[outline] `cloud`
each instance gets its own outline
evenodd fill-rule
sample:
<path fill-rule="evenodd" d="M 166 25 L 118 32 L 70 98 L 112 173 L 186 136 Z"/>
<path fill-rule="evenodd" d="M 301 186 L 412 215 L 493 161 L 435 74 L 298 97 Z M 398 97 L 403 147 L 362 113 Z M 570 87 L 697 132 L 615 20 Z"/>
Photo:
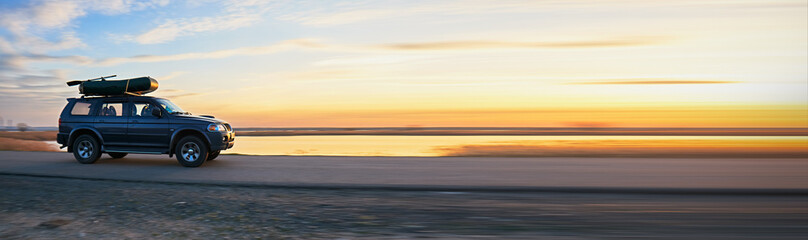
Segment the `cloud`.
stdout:
<path fill-rule="evenodd" d="M 458 41 L 436 42 L 410 43 L 388 44 L 380 45 L 376 46 L 377 48 L 391 50 L 415 51 L 422 50 L 464 50 L 487 49 L 527 48 L 586 48 L 609 47 L 624 47 L 648 45 L 658 44 L 664 41 L 664 38 L 656 37 L 631 37 L 633 38 L 610 39 L 600 39 L 580 41 L 537 42 L 522 42 L 500 41 Z"/>
<path fill-rule="evenodd" d="M 67 96 L 69 92 L 76 91 L 71 88 L 66 88 L 64 84 L 66 80 L 67 71 L 61 70 L 48 70 L 50 71 L 28 73 L 24 71 L 3 71 L 0 80 L 0 91 L 3 97 L 23 98 L 30 97 L 29 101 L 44 101 L 58 99 Z"/>
<path fill-rule="evenodd" d="M 167 75 L 158 77 L 158 79 L 163 80 L 167 80 L 172 79 L 178 77 L 182 75 L 184 75 L 188 72 L 179 71 L 175 71 L 173 72 L 172 72 Z"/>
<path fill-rule="evenodd" d="M 18 53 L 20 52 L 25 53 L 44 54 L 48 52 L 70 49 L 87 46 L 76 36 L 75 32 L 69 31 L 67 32 L 63 32 L 60 40 L 54 41 L 49 41 L 40 37 L 29 35 L 17 37 L 13 48 L 8 52 Z"/>
<path fill-rule="evenodd" d="M 10 38 L 0 39 L 0 51 L 4 53 L 33 53 L 42 54 L 52 51 L 69 49 L 86 46 L 77 36 L 74 30 L 74 20 L 93 12 L 108 15 L 120 14 L 168 4 L 167 0 L 136 1 L 122 0 L 115 1 L 103 0 L 66 0 L 60 1 L 42 0 L 17 8 L 0 9 L 0 27 L 10 32 Z M 55 40 L 52 34 L 57 36 Z"/>
<path fill-rule="evenodd" d="M 81 40 L 77 38 L 73 32 L 69 30 L 62 33 L 60 40 L 55 41 L 48 41 L 41 35 L 49 30 L 67 27 L 73 19 L 86 14 L 84 10 L 75 2 L 66 1 L 64 2 L 46 1 L 39 5 L 35 5 L 24 8 L 12 10 L 4 10 L 0 11 L 0 27 L 4 28 L 11 34 L 11 38 L 2 40 L 11 46 L 0 46 L 1 50 L 6 53 L 19 53 L 21 52 L 44 53 L 49 51 L 73 48 L 83 46 Z"/>
<path fill-rule="evenodd" d="M 557 42 L 518 42 L 496 41 L 463 41 L 416 43 L 405 43 L 374 45 L 361 45 L 357 46 L 325 44 L 315 39 L 293 39 L 267 45 L 254 47 L 246 47 L 205 52 L 197 52 L 167 55 L 145 55 L 103 59 L 93 62 L 98 65 L 107 66 L 133 62 L 157 62 L 224 58 L 236 56 L 263 55 L 284 51 L 298 49 L 314 49 L 345 52 L 414 51 L 470 50 L 501 49 L 561 48 L 625 47 L 646 45 L 659 43 L 664 38 L 656 37 L 635 37 L 631 38 L 579 41 Z M 345 65 L 367 63 L 371 62 L 383 64 L 430 58 L 429 56 L 413 56 L 390 55 L 382 56 L 354 58 L 330 59 L 316 62 L 315 65 Z"/>
<path fill-rule="evenodd" d="M 373 20 L 394 18 L 428 14 L 435 15 L 460 15 L 521 12 L 529 12 L 548 8 L 546 4 L 538 4 L 534 1 L 467 1 L 446 1 L 440 2 L 436 1 L 423 4 L 414 1 L 390 2 L 385 2 L 378 5 L 368 4 L 354 4 L 348 3 L 329 5 L 318 2 L 314 4 L 309 4 L 308 8 L 313 10 L 295 12 L 277 16 L 279 20 L 296 22 L 304 25 L 319 26 L 341 25 Z M 399 5 L 394 8 L 390 5 Z"/>
<path fill-rule="evenodd" d="M 0 25 L 16 36 L 25 36 L 28 30 L 33 27 L 50 28 L 56 28 L 66 26 L 74 19 L 85 14 L 84 9 L 80 8 L 78 3 L 69 1 L 58 2 L 54 1 L 46 1 L 38 5 L 33 5 L 23 8 L 12 10 L 5 10 L 0 13 Z"/>
<path fill-rule="evenodd" d="M 43 3 L 43 4 L 31 9 L 33 14 L 33 23 L 40 26 L 48 28 L 63 27 L 70 23 L 74 19 L 85 14 L 85 10 L 81 8 L 77 2 L 63 1 L 48 1 Z"/>
<path fill-rule="evenodd" d="M 170 0 L 140 0 L 136 1 L 128 0 L 91 0 L 93 1 L 85 2 L 83 5 L 92 10 L 98 11 L 104 14 L 109 15 L 113 15 L 127 13 L 152 8 L 160 7 L 168 5 L 170 2 Z"/>
<path fill-rule="evenodd" d="M 1 36 L 0 37 L 0 53 L 10 54 L 14 52 L 15 52 L 14 48 L 10 42 Z"/>
<path fill-rule="evenodd" d="M 134 38 L 135 41 L 141 44 L 154 44 L 168 42 L 173 40 L 178 37 L 183 36 L 192 35 L 196 33 L 214 31 L 231 30 L 252 25 L 261 20 L 260 15 L 244 13 L 237 13 L 224 16 L 183 19 L 174 19 L 168 20 L 159 26 L 144 33 Z"/>
<path fill-rule="evenodd" d="M 706 80 L 688 80 L 666 79 L 643 79 L 641 80 L 632 80 L 610 81 L 599 81 L 583 82 L 571 83 L 574 84 L 597 85 L 645 85 L 668 84 L 718 84 L 741 83 L 736 81 L 728 81 Z"/>
<path fill-rule="evenodd" d="M 417 16 L 440 16 L 453 17 L 459 15 L 476 15 L 521 13 L 544 14 L 553 15 L 559 13 L 575 14 L 585 11 L 594 11 L 593 14 L 602 14 L 604 10 L 625 9 L 647 10 L 648 8 L 661 9 L 680 7 L 702 7 L 707 4 L 720 9 L 745 8 L 761 9 L 772 8 L 780 8 L 799 9 L 804 8 L 806 4 L 793 1 L 697 1 L 602 1 L 580 0 L 554 1 L 464 0 L 446 1 L 360 1 L 353 3 L 348 2 L 330 3 L 335 1 L 294 1 L 292 4 L 302 6 L 305 11 L 290 11 L 277 15 L 278 20 L 295 22 L 303 25 L 316 26 L 328 26 L 349 24 L 387 19 Z M 296 10 L 301 8 L 291 8 Z"/>
<path fill-rule="evenodd" d="M 0 54 L 0 70 L 8 70 L 12 69 L 22 71 L 28 64 L 36 62 L 59 62 L 80 65 L 89 65 L 108 66 L 136 62 L 157 62 L 208 59 L 214 59 L 231 57 L 235 56 L 262 55 L 284 51 L 298 49 L 309 49 L 326 48 L 327 46 L 317 43 L 317 41 L 312 39 L 294 39 L 266 45 L 254 47 L 246 47 L 205 52 L 196 52 L 168 55 L 143 55 L 128 57 L 121 57 L 102 59 L 94 59 L 84 56 L 57 56 L 42 54 Z M 172 72 L 168 77 L 175 77 L 184 74 L 184 72 Z"/>
<path fill-rule="evenodd" d="M 658 43 L 664 38 L 635 37 L 613 40 L 609 39 L 601 40 L 556 42 L 518 42 L 496 41 L 461 41 L 417 43 L 404 43 L 373 45 L 362 45 L 356 46 L 346 45 L 326 44 L 314 39 L 292 39 L 262 46 L 227 49 L 207 52 L 195 52 L 167 55 L 142 55 L 127 57 L 119 57 L 94 60 L 83 56 L 51 56 L 39 54 L 24 56 L 15 56 L 10 59 L 19 66 L 21 62 L 46 61 L 58 61 L 84 65 L 91 65 L 108 66 L 136 62 L 157 62 L 224 58 L 238 56 L 263 55 L 298 49 L 314 49 L 328 51 L 362 53 L 392 53 L 406 51 L 482 50 L 491 49 L 523 49 L 546 48 L 585 48 L 608 47 L 627 47 Z M 433 56 L 412 56 L 391 54 L 391 55 L 328 59 L 316 62 L 315 65 L 327 66 L 332 65 L 381 64 L 388 64 L 433 58 Z M 648 82 L 647 85 L 655 81 L 638 81 L 638 83 Z M 674 84 L 670 81 L 663 81 L 660 83 Z M 597 82 L 601 84 L 608 84 L 611 82 Z M 596 82 L 578 84 L 597 84 Z"/>
<path fill-rule="evenodd" d="M 206 52 L 198 52 L 168 55 L 143 55 L 124 58 L 110 58 L 97 61 L 96 64 L 104 66 L 133 62 L 159 62 L 170 61 L 208 59 L 226 58 L 226 57 L 250 55 L 261 55 L 301 48 L 317 48 L 322 46 L 311 39 L 293 39 L 269 45 L 254 47 L 246 47 Z"/>
<path fill-rule="evenodd" d="M 328 13 L 323 13 L 311 15 L 302 14 L 302 13 L 291 14 L 279 17 L 279 19 L 284 20 L 298 22 L 305 25 L 325 26 L 326 25 L 337 25 L 357 22 L 374 19 L 402 16 L 412 14 L 405 11 L 398 11 L 390 9 L 369 9 L 365 10 L 356 10 L 344 12 Z"/>
<path fill-rule="evenodd" d="M 93 62 L 93 60 L 87 57 L 81 56 L 55 56 L 35 54 L 25 55 L 4 55 L 0 54 L 0 70 L 12 70 L 23 71 L 28 64 L 34 62 L 61 62 L 77 64 L 81 65 L 88 64 Z"/>
<path fill-rule="evenodd" d="M 399 64 L 404 62 L 415 61 L 421 61 L 435 58 L 431 56 L 409 55 L 395 54 L 387 54 L 383 55 L 370 56 L 350 57 L 339 57 L 322 60 L 314 62 L 313 65 L 318 66 L 329 66 L 352 65 L 367 65 L 390 64 Z"/>
<path fill-rule="evenodd" d="M 172 88 L 168 88 L 166 89 L 162 89 L 159 91 L 154 93 L 153 96 L 158 97 L 174 99 L 179 98 L 193 96 L 205 95 L 204 94 L 196 92 L 188 92 L 184 90 L 180 89 Z M 168 79 L 158 78 L 161 81 L 166 80 Z"/>
<path fill-rule="evenodd" d="M 385 44 L 377 45 L 346 45 L 326 44 L 314 39 L 292 39 L 262 46 L 236 48 L 204 52 L 195 52 L 167 55 L 142 55 L 127 57 L 118 57 L 102 59 L 93 59 L 83 56 L 55 56 L 44 54 L 5 54 L 0 62 L 0 69 L 14 68 L 19 69 L 32 62 L 60 62 L 81 65 L 111 66 L 120 64 L 137 62 L 141 63 L 224 58 L 238 56 L 265 55 L 284 51 L 306 49 L 314 49 L 326 51 L 361 53 L 381 53 L 387 55 L 327 59 L 313 63 L 320 66 L 341 65 L 374 64 L 391 64 L 409 61 L 429 59 L 434 56 L 415 56 L 395 54 L 396 52 L 419 51 L 441 51 L 456 50 L 465 51 L 495 49 L 527 49 L 550 48 L 585 48 L 608 47 L 627 47 L 658 43 L 664 38 L 640 37 L 628 38 L 581 41 L 555 42 L 519 42 L 497 41 L 463 41 Z M 644 79 L 633 81 L 584 82 L 575 84 L 663 84 L 706 83 L 732 83 L 717 81 L 701 81 Z M 50 49 L 62 49 L 77 43 L 68 35 L 63 43 L 53 44 Z M 0 37 L 0 50 L 6 49 L 6 45 Z"/>
<path fill-rule="evenodd" d="M 89 12 L 97 12 L 108 15 L 125 13 L 168 4 L 168 0 L 136 1 L 82 0 L 52 1 L 45 0 L 20 8 L 3 10 L 0 15 L 0 26 L 4 27 L 17 36 L 28 34 L 26 32 L 32 28 L 41 28 L 50 29 L 66 27 L 70 25 L 74 19 L 85 15 Z"/>
<path fill-rule="evenodd" d="M 0 27 L 3 34 L 0 38 L 0 97 L 6 100 L 13 99 L 25 99 L 27 105 L 31 102 L 43 102 L 54 101 L 69 95 L 70 92 L 77 91 L 73 88 L 65 88 L 64 83 L 67 75 L 65 70 L 42 70 L 28 67 L 29 64 L 37 62 L 53 62 L 86 65 L 96 61 L 86 56 L 54 56 L 50 52 L 78 48 L 86 46 L 76 34 L 74 20 L 91 13 L 98 13 L 107 15 L 120 14 L 168 4 L 167 0 L 138 1 L 122 0 L 115 1 L 107 0 L 42 0 L 33 2 L 18 7 L 0 8 Z"/>
<path fill-rule="evenodd" d="M 203 95 L 200 93 L 181 93 L 183 94 L 178 94 L 174 95 L 162 96 L 165 98 L 175 99 L 184 97 L 195 96 Z"/>
<path fill-rule="evenodd" d="M 249 26 L 262 21 L 262 14 L 272 9 L 276 2 L 269 1 L 235 1 L 224 1 L 222 7 L 223 15 L 219 16 L 205 17 L 183 18 L 168 19 L 156 27 L 136 36 L 124 36 L 124 38 L 141 44 L 156 44 L 169 42 L 174 40 L 179 37 L 193 35 L 198 33 L 231 30 Z"/>

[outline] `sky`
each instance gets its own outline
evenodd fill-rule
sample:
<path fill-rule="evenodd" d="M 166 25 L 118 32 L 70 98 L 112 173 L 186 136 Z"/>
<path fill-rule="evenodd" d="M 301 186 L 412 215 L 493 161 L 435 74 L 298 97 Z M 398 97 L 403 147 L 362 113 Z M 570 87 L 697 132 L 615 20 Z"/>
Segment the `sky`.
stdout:
<path fill-rule="evenodd" d="M 116 74 L 121 79 L 151 75 L 161 83 L 157 91 L 148 95 L 168 98 L 193 114 L 211 114 L 238 127 L 741 127 L 808 127 L 808 3 L 803 0 L 728 1 L 716 0 L 648 1 L 643 0 L 561 1 L 544 0 L 370 1 L 153 0 L 149 1 L 83 0 L 35 1 L 0 1 L 0 118 L 35 126 L 55 126 L 67 98 L 80 96 L 76 87 L 67 87 L 64 82 Z"/>

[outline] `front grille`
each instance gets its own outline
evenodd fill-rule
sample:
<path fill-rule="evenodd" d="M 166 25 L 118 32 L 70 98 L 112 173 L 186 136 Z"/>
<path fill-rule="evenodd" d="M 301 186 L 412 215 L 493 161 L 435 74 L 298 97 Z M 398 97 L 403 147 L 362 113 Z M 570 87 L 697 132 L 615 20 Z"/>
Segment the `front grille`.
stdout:
<path fill-rule="evenodd" d="M 224 126 L 225 126 L 227 131 L 229 132 L 232 131 L 231 126 L 227 123 L 225 123 Z"/>

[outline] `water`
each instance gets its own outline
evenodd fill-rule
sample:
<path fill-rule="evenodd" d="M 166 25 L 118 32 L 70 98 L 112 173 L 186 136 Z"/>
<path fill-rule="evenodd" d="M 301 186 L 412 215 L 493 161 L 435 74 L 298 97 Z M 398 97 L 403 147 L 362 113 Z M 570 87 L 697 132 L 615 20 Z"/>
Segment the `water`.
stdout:
<path fill-rule="evenodd" d="M 593 155 L 606 154 L 660 154 L 683 153 L 692 152 L 702 154 L 713 154 L 732 153 L 738 155 L 749 154 L 805 154 L 808 158 L 808 136 L 789 136 L 785 137 L 773 136 L 238 136 L 234 147 L 225 152 L 254 155 L 318 155 L 341 156 L 459 156 L 476 155 L 497 156 L 561 156 L 584 153 Z"/>

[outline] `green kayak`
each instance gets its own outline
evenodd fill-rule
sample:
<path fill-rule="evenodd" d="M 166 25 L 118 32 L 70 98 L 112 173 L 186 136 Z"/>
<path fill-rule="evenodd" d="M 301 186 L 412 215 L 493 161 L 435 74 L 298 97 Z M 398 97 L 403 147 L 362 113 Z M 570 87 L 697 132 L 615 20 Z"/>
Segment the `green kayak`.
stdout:
<path fill-rule="evenodd" d="M 79 88 L 80 93 L 88 96 L 101 95 L 117 95 L 132 94 L 141 95 L 155 91 L 158 87 L 158 82 L 154 79 L 150 77 L 140 77 L 136 78 L 120 80 L 81 81 Z"/>

